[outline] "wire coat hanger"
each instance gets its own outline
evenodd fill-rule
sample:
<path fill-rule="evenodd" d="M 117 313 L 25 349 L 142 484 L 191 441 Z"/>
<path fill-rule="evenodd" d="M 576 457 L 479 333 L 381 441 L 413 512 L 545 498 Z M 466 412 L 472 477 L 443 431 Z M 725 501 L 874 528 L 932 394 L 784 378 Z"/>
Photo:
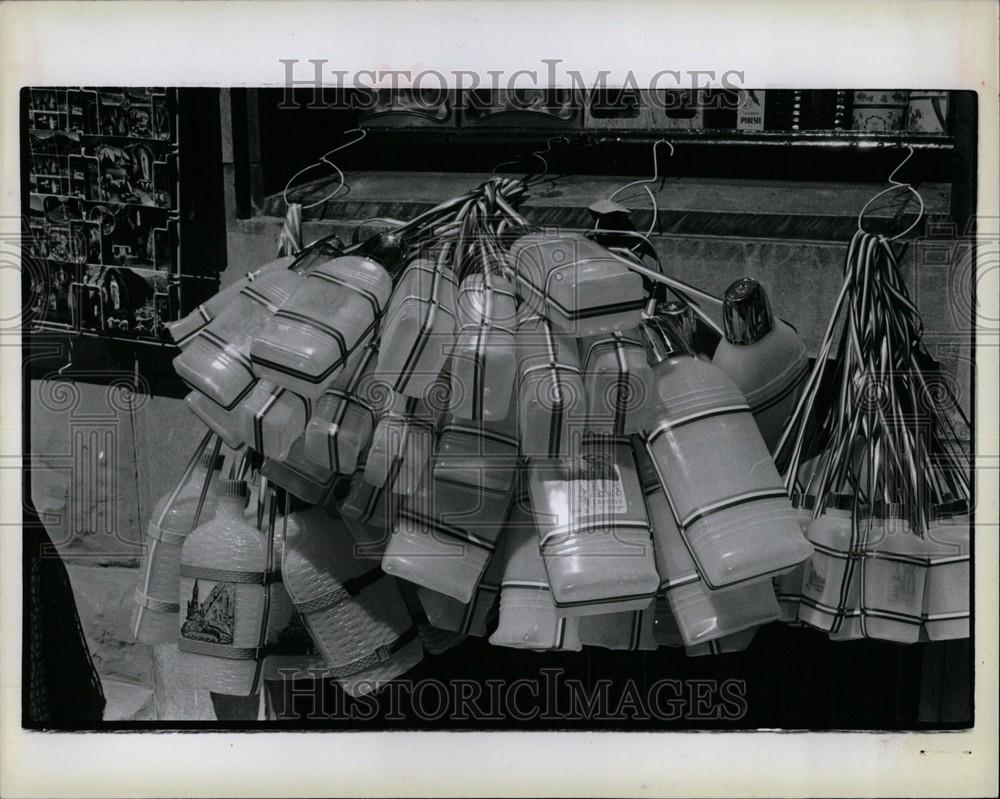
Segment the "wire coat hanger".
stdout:
<path fill-rule="evenodd" d="M 672 143 L 665 139 L 660 139 L 653 144 L 653 177 L 646 179 L 642 179 L 630 182 L 620 187 L 607 198 L 612 200 L 627 189 L 637 186 L 642 186 L 650 199 L 652 210 L 652 218 L 650 228 L 646 233 L 647 237 L 652 234 L 656 226 L 658 211 L 658 205 L 655 196 L 649 187 L 660 179 L 657 149 L 661 143 L 669 146 L 671 158 L 675 154 L 675 149 Z"/>
<path fill-rule="evenodd" d="M 907 182 L 896 180 L 896 176 L 913 156 L 915 151 L 912 145 L 907 145 L 908 153 L 888 177 L 888 181 L 891 185 L 876 194 L 865 203 L 858 215 L 858 232 L 866 233 L 862 225 L 864 215 L 878 199 L 890 193 L 901 189 L 909 191 L 917 200 L 919 204 L 919 209 L 913 223 L 901 232 L 885 239 L 890 242 L 895 241 L 905 236 L 918 226 L 925 212 L 925 204 L 919 191 Z"/>
<path fill-rule="evenodd" d="M 330 156 L 359 142 L 367 136 L 367 131 L 360 128 L 344 131 L 345 134 L 354 133 L 361 133 L 351 140 L 332 149 L 321 155 L 317 161 L 308 165 L 297 172 L 287 182 L 282 194 L 286 207 L 291 204 L 288 198 L 288 192 L 297 178 L 310 170 L 324 165 L 333 169 L 337 174 L 339 181 L 338 185 L 330 194 L 315 202 L 301 207 L 304 211 L 318 206 L 336 197 L 344 187 L 346 182 L 344 174 L 337 164 L 330 160 Z"/>

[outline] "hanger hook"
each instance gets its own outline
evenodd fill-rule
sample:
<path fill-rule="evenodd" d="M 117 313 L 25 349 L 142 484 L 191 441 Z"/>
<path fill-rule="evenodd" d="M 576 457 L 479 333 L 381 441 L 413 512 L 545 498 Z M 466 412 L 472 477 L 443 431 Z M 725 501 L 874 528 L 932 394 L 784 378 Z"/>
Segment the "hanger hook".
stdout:
<path fill-rule="evenodd" d="M 670 150 L 671 158 L 675 153 L 675 149 L 672 143 L 665 139 L 659 139 L 653 145 L 652 151 L 653 157 L 653 177 L 646 179 L 642 179 L 630 182 L 622 186 L 608 197 L 610 201 L 629 188 L 636 186 L 655 183 L 659 178 L 659 166 L 657 149 L 661 144 L 665 144 Z"/>
<path fill-rule="evenodd" d="M 359 142 L 367 136 L 367 130 L 360 128 L 345 130 L 343 134 L 357 133 L 361 134 L 352 139 L 328 151 L 319 157 L 317 161 L 308 165 L 294 174 L 287 183 L 283 191 L 283 198 L 287 208 L 291 203 L 288 198 L 288 193 L 292 185 L 298 177 L 311 169 L 324 165 L 334 169 L 338 176 L 339 184 L 330 194 L 315 202 L 301 207 L 304 211 L 327 202 L 338 194 L 344 187 L 346 183 L 344 173 L 337 164 L 328 159 L 332 154 L 350 147 Z"/>
<path fill-rule="evenodd" d="M 912 145 L 907 145 L 907 154 L 901 162 L 893 169 L 888 178 L 890 186 L 878 192 L 865 203 L 858 215 L 857 224 L 859 232 L 864 233 L 863 222 L 864 215 L 878 199 L 894 191 L 902 189 L 910 192 L 917 200 L 919 207 L 915 220 L 905 229 L 899 233 L 886 239 L 890 242 L 895 241 L 907 235 L 920 223 L 925 211 L 924 200 L 918 190 L 909 183 L 897 180 L 896 176 L 914 155 L 915 151 Z"/>

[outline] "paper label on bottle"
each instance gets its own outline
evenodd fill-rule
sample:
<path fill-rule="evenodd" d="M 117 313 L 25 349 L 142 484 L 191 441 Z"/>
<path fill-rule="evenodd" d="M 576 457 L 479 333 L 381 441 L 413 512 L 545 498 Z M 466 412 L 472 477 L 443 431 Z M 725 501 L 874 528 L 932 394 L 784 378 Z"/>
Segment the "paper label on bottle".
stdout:
<path fill-rule="evenodd" d="M 222 645 L 231 645 L 234 639 L 235 627 L 236 585 L 229 583 L 195 579 L 192 584 L 190 597 L 186 603 L 185 618 L 180 631 L 181 638 Z"/>
<path fill-rule="evenodd" d="M 581 515 L 594 515 L 623 514 L 627 512 L 627 503 L 619 467 L 605 458 L 597 456 L 588 456 L 584 458 L 585 470 L 581 478 L 573 481 L 574 492 L 571 499 L 575 513 Z"/>

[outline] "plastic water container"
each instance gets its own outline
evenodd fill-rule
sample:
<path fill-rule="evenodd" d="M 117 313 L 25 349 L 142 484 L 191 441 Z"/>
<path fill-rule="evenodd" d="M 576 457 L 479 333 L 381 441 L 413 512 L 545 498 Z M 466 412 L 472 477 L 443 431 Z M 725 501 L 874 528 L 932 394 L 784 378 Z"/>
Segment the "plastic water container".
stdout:
<path fill-rule="evenodd" d="M 433 626 L 428 620 L 418 596 L 418 587 L 404 580 L 395 580 L 403 596 L 425 652 L 432 655 L 439 655 L 461 644 L 468 637 L 465 635 Z"/>
<path fill-rule="evenodd" d="M 200 392 L 227 410 L 232 410 L 248 393 L 258 378 L 250 358 L 251 342 L 257 334 L 265 330 L 274 313 L 301 285 L 304 279 L 293 270 L 280 269 L 271 271 L 242 287 L 210 323 L 199 331 L 173 363 L 175 371 L 192 388 Z"/>
<path fill-rule="evenodd" d="M 500 581 L 503 575 L 504 563 L 502 557 L 493 557 L 470 602 L 463 603 L 451 597 L 421 586 L 417 593 L 426 617 L 430 624 L 437 628 L 472 636 L 486 637 L 487 629 L 495 614 L 500 588 Z"/>
<path fill-rule="evenodd" d="M 336 503 L 337 510 L 346 519 L 356 521 L 377 532 L 387 545 L 402 498 L 392 494 L 386 486 L 375 486 L 363 479 L 363 471 L 359 470 L 352 476 L 346 496 Z"/>
<path fill-rule="evenodd" d="M 281 461 L 287 457 L 294 442 L 302 436 L 310 410 L 309 402 L 301 396 L 267 380 L 259 380 L 244 400 L 238 405 L 236 414 L 240 423 L 240 438 L 256 452 L 272 460 Z"/>
<path fill-rule="evenodd" d="M 260 682 L 265 648 L 276 641 L 279 634 L 288 624 L 293 610 L 285 592 L 274 587 L 281 574 L 275 571 L 274 552 L 261 532 L 246 521 L 243 513 L 249 491 L 243 481 L 219 481 L 220 489 L 216 517 L 195 530 L 183 544 L 180 574 L 181 607 L 178 643 L 180 664 L 191 684 L 222 694 L 249 696 L 256 692 Z"/>
<path fill-rule="evenodd" d="M 753 628 L 696 646 L 685 647 L 686 656 L 693 657 L 739 653 L 748 649 L 754 638 L 758 628 Z"/>
<path fill-rule="evenodd" d="M 571 337 L 555 331 L 546 319 L 533 314 L 526 314 L 520 319 L 517 328 L 518 379 L 517 386 L 517 418 L 521 452 L 524 457 L 562 458 L 578 452 L 579 439 L 586 429 L 586 403 L 576 343 Z"/>
<path fill-rule="evenodd" d="M 422 397 L 430 384 L 436 380 L 452 350 L 457 325 L 455 309 L 456 280 L 449 267 L 436 265 L 431 261 L 419 258 L 405 268 L 392 295 L 382 326 L 382 345 L 379 353 L 378 368 L 380 375 L 396 391 L 406 396 Z"/>
<path fill-rule="evenodd" d="M 256 373 L 307 398 L 317 398 L 327 383 L 345 367 L 349 355 L 366 340 L 386 305 L 392 290 L 392 279 L 381 265 L 369 259 L 355 256 L 343 256 L 316 267 L 303 278 L 300 285 L 254 338 L 250 353 Z"/>
<path fill-rule="evenodd" d="M 503 568 L 498 626 L 489 639 L 492 645 L 533 650 L 559 650 L 580 651 L 582 645 L 579 639 L 579 619 L 562 616 L 557 610 L 552 598 L 531 511 L 526 496 L 515 504 L 503 535 Z"/>
<path fill-rule="evenodd" d="M 584 440 L 581 457 L 571 460 L 536 460 L 528 464 L 528 481 L 545 569 L 550 583 L 553 602 L 564 615 L 575 616 L 644 609 L 653 603 L 659 584 L 646 508 L 631 446 L 628 439 L 594 436 Z"/>
<path fill-rule="evenodd" d="M 331 500 L 340 475 L 316 465 L 304 457 L 304 436 L 299 436 L 292 445 L 284 460 L 265 459 L 261 467 L 261 474 L 299 499 L 309 504 L 323 504 Z"/>
<path fill-rule="evenodd" d="M 715 589 L 786 573 L 811 555 L 812 548 L 802 534 L 797 517 L 769 453 L 741 392 L 719 368 L 686 354 L 663 329 L 663 335 L 648 336 L 650 357 L 654 364 L 654 393 L 649 404 L 647 449 L 664 488 L 680 530 L 707 587 Z"/>
<path fill-rule="evenodd" d="M 651 606 L 643 610 L 588 616 L 580 618 L 579 635 L 582 644 L 612 650 L 637 651 L 654 651 L 658 646 L 655 635 L 655 608 Z"/>
<path fill-rule="evenodd" d="M 384 384 L 379 383 L 376 370 L 377 350 L 373 345 L 360 350 L 361 356 L 323 391 L 315 405 L 305 431 L 304 452 L 307 459 L 326 469 L 343 474 L 352 474 L 357 468 L 361 453 L 370 443 L 376 420 L 380 402 L 385 400 Z"/>
<path fill-rule="evenodd" d="M 654 638 L 659 646 L 678 648 L 683 646 L 683 641 L 669 605 L 665 596 L 658 596 L 653 605 L 654 619 Z"/>
<path fill-rule="evenodd" d="M 764 579 L 733 588 L 715 591 L 709 590 L 700 576 L 683 540 L 658 477 L 647 455 L 637 451 L 637 457 L 653 539 L 657 568 L 660 578 L 660 597 L 666 604 L 684 645 L 693 646 L 740 632 L 778 619 L 780 610 L 770 580 Z"/>
<path fill-rule="evenodd" d="M 934 641 L 968 638 L 970 631 L 970 542 L 971 520 L 968 514 L 960 512 L 954 515 L 942 515 L 930 524 L 927 534 L 928 562 L 924 586 L 923 610 L 924 616 L 924 628 L 928 639 Z"/>
<path fill-rule="evenodd" d="M 386 410 L 375 427 L 365 464 L 364 479 L 375 486 L 387 486 L 391 491 L 405 496 L 412 494 L 419 489 L 430 464 L 434 447 L 436 414 L 421 400 L 397 394 L 388 402 Z"/>
<path fill-rule="evenodd" d="M 647 360 L 645 344 L 635 330 L 581 339 L 580 355 L 583 366 L 583 384 L 586 397 L 590 429 L 604 433 L 623 435 L 640 432 L 644 419 L 645 403 L 652 394 L 652 370 Z"/>
<path fill-rule="evenodd" d="M 581 337 L 634 328 L 639 324 L 647 297 L 642 278 L 600 245 L 581 235 L 533 233 L 518 239 L 510 248 L 510 261 L 515 272 L 518 292 L 525 302 L 568 334 Z"/>
<path fill-rule="evenodd" d="M 834 494 L 829 505 L 820 516 L 811 520 L 807 529 L 807 537 L 814 547 L 814 553 L 804 564 L 799 613 L 799 620 L 815 628 L 828 632 L 839 630 L 851 609 L 859 606 L 851 594 L 858 593 L 856 583 L 852 593 L 852 578 L 857 567 L 857 559 L 852 557 L 852 540 L 856 550 L 860 545 L 860 538 L 852 523 L 851 496 Z"/>
<path fill-rule="evenodd" d="M 198 391 L 192 391 L 185 398 L 185 404 L 192 413 L 213 432 L 220 437 L 225 445 L 231 449 L 238 450 L 244 446 L 238 414 L 238 406 L 230 410 L 226 410 Z"/>
<path fill-rule="evenodd" d="M 171 492 L 160 498 L 154 506 L 146 532 L 145 549 L 141 560 L 135 598 L 137 605 L 133 628 L 134 637 L 143 643 L 156 644 L 176 642 L 180 561 L 183 542 L 192 531 L 197 516 L 199 523 L 207 522 L 216 516 L 217 492 L 215 485 L 223 465 L 223 457 L 214 458 L 210 450 L 204 452 L 177 493 Z M 199 515 L 198 506 L 203 487 L 211 469 L 211 482 Z"/>
<path fill-rule="evenodd" d="M 451 411 L 457 418 L 495 422 L 507 418 L 510 413 L 517 370 L 517 358 L 515 338 L 516 303 L 512 284 L 504 277 L 488 272 L 482 275 L 471 275 L 461 282 L 456 303 L 459 328 L 451 358 Z"/>
<path fill-rule="evenodd" d="M 262 276 L 278 270 L 287 270 L 295 261 L 295 256 L 287 256 L 271 261 L 237 281 L 222 289 L 186 316 L 174 322 L 167 323 L 165 327 L 173 342 L 182 349 L 186 349 L 196 334 L 237 299 L 240 291 Z"/>
<path fill-rule="evenodd" d="M 447 595 L 465 604 L 470 602 L 492 556 L 495 548 L 493 542 L 479 537 L 474 532 L 442 521 L 442 510 L 435 505 L 432 491 L 427 484 L 414 494 L 405 498 L 402 503 L 382 561 L 383 570 L 396 577 Z"/>
<path fill-rule="evenodd" d="M 862 632 L 866 637 L 903 643 L 915 643 L 919 640 L 923 619 L 924 592 L 928 550 L 925 539 L 914 533 L 906 520 L 901 517 L 898 506 L 891 506 L 884 512 L 879 511 L 865 544 L 865 554 L 861 566 L 861 608 Z"/>
<path fill-rule="evenodd" d="M 496 423 L 446 418 L 439 430 L 436 450 L 433 462 L 433 500 L 445 523 L 459 526 L 490 542 L 496 542 L 505 522 L 513 498 L 518 466 L 518 444 L 514 418 Z"/>
<path fill-rule="evenodd" d="M 380 683 L 393 679 L 417 665 L 423 658 L 422 647 L 399 589 L 375 564 L 355 558 L 353 539 L 341 521 L 316 507 L 296 512 L 298 527 L 287 538 L 283 560 L 284 585 L 328 665 L 331 674 L 350 696 L 364 695 L 376 689 Z"/>
<path fill-rule="evenodd" d="M 726 373 L 744 394 L 769 451 L 774 452 L 808 371 L 808 360 L 805 346 L 792 326 L 773 316 L 767 296 L 762 286 L 753 278 L 743 278 L 728 286 L 724 296 L 724 322 L 725 338 L 718 343 L 712 362 Z"/>

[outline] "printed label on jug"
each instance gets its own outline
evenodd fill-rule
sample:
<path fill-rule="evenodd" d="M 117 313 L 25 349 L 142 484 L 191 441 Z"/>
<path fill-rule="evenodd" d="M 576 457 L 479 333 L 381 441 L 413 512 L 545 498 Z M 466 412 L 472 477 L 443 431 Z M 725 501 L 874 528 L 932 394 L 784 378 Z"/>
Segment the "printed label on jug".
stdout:
<path fill-rule="evenodd" d="M 235 586 L 227 583 L 214 583 L 204 601 L 200 601 L 199 594 L 203 587 L 196 578 L 192 588 L 191 598 L 188 600 L 185 620 L 181 628 L 181 636 L 190 640 L 226 645 L 232 644 L 234 638 L 236 593 Z"/>
<path fill-rule="evenodd" d="M 584 471 L 581 478 L 573 481 L 574 491 L 571 499 L 574 503 L 573 508 L 576 513 L 581 515 L 622 514 L 627 513 L 627 503 L 619 469 L 606 455 L 585 455 L 582 459 L 584 463 Z"/>
<path fill-rule="evenodd" d="M 912 565 L 899 563 L 894 565 L 891 580 L 891 587 L 892 599 L 894 603 L 904 603 L 913 601 L 916 594 L 916 579 L 915 570 Z"/>
<path fill-rule="evenodd" d="M 825 589 L 826 579 L 817 572 L 811 561 L 808 564 L 808 569 L 806 583 L 806 590 L 814 591 L 821 594 Z"/>

